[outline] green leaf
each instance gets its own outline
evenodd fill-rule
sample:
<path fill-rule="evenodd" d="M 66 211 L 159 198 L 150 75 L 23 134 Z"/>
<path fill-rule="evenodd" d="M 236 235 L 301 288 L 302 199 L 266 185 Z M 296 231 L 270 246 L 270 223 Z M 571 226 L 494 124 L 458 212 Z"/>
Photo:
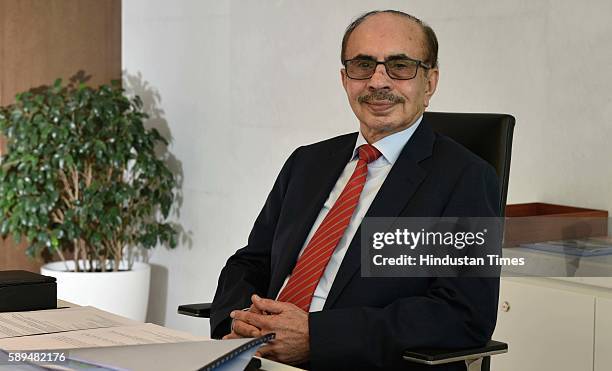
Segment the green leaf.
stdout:
<path fill-rule="evenodd" d="M 59 246 L 59 241 L 56 235 L 56 233 L 54 233 L 51 237 L 51 245 L 52 247 L 57 249 Z"/>

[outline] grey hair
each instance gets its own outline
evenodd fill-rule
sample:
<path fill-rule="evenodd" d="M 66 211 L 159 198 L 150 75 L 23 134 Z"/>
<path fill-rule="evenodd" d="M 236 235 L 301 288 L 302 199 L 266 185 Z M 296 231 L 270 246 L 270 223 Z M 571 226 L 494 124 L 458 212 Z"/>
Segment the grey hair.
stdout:
<path fill-rule="evenodd" d="M 381 13 L 389 13 L 405 17 L 417 23 L 423 31 L 425 35 L 425 48 L 427 52 L 427 56 L 424 62 L 425 62 L 434 68 L 438 66 L 438 41 L 435 33 L 430 26 L 416 17 L 398 10 L 373 10 L 375 11 L 370 11 L 363 14 L 354 20 L 346 29 L 342 40 L 341 53 L 341 61 L 344 65 L 346 48 L 349 38 L 352 33 L 364 20 L 373 15 Z"/>

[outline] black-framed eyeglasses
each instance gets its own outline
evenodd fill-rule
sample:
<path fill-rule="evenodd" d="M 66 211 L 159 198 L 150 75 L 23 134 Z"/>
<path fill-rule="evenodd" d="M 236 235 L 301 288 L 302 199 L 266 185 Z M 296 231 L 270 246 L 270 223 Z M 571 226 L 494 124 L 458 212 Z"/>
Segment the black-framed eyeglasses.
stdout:
<path fill-rule="evenodd" d="M 421 61 L 409 58 L 396 58 L 381 62 L 372 59 L 358 58 L 343 61 L 348 78 L 359 80 L 365 80 L 371 78 L 374 74 L 376 69 L 379 64 L 383 64 L 387 74 L 390 78 L 400 80 L 409 80 L 415 78 L 419 67 L 426 69 L 431 69 L 431 66 Z"/>

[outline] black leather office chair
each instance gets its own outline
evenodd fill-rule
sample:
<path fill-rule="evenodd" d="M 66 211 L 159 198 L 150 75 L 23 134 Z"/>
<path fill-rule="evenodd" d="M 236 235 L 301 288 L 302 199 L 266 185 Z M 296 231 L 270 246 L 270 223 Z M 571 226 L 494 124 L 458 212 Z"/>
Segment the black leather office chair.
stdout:
<path fill-rule="evenodd" d="M 434 131 L 447 136 L 459 143 L 492 165 L 496 170 L 500 184 L 500 209 L 504 216 L 507 197 L 513 133 L 515 120 L 513 116 L 505 114 L 483 113 L 456 113 L 434 112 L 425 112 L 423 120 L 429 123 Z"/>
<path fill-rule="evenodd" d="M 500 194 L 499 205 L 503 217 L 505 215 L 513 135 L 515 120 L 513 116 L 505 114 L 485 113 L 463 113 L 425 112 L 423 121 L 428 122 L 436 133 L 448 136 L 491 164 L 496 171 L 500 185 Z M 468 361 L 482 358 L 481 371 L 490 371 L 490 355 L 506 353 L 508 348 L 507 344 L 491 340 L 482 348 L 455 350 L 432 349 L 408 350 L 403 355 L 406 360 L 419 363 L 434 365 L 464 360 Z"/>
<path fill-rule="evenodd" d="M 428 123 L 437 132 L 452 138 L 492 165 L 495 169 L 499 179 L 501 192 L 499 201 L 500 209 L 504 215 L 507 196 L 513 134 L 515 120 L 513 116 L 505 114 L 425 112 L 423 121 Z M 404 352 L 403 358 L 410 362 L 432 365 L 438 365 L 452 362 L 477 360 L 482 358 L 480 371 L 490 371 L 490 356 L 507 352 L 508 346 L 504 343 L 491 340 L 484 347 L 465 349 L 409 349 Z M 210 318 L 210 303 L 184 305 L 178 306 L 178 313 L 191 316 Z"/>

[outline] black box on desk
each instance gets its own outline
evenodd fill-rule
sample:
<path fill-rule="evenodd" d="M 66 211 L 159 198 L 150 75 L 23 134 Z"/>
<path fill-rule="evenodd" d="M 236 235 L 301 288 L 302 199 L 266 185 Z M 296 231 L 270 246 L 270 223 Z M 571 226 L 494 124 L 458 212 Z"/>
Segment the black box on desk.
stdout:
<path fill-rule="evenodd" d="M 26 271 L 14 270 L 12 271 L 0 271 L 0 312 L 26 311 L 31 310 L 53 309 L 57 307 L 57 289 L 55 277 L 46 276 Z"/>

